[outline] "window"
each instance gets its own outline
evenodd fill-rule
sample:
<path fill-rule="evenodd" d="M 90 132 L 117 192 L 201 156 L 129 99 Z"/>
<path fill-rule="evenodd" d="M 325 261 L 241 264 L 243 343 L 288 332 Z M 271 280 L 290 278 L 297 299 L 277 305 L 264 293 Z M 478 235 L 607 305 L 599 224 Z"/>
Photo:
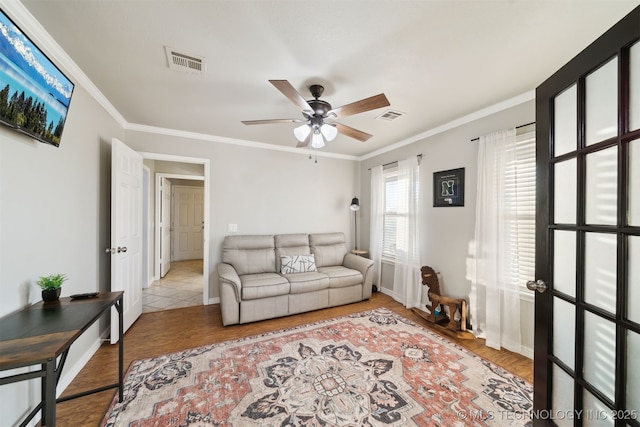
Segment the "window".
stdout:
<path fill-rule="evenodd" d="M 397 167 L 394 167 L 383 171 L 384 181 L 384 202 L 383 227 L 382 260 L 390 262 L 394 262 L 397 248 L 405 248 L 409 243 L 402 240 L 398 241 L 398 235 L 405 236 L 404 230 L 408 225 L 409 218 L 408 213 L 401 209 L 399 197 L 407 190 L 409 183 L 399 178 Z M 413 197 L 417 198 L 419 194 L 418 186 L 416 186 L 416 193 Z"/>
<path fill-rule="evenodd" d="M 382 259 L 388 261 L 392 261 L 395 259 L 396 247 L 396 233 L 399 216 L 398 209 L 398 181 L 397 168 L 392 170 L 384 172 L 385 193 L 384 196 L 383 231 Z"/>

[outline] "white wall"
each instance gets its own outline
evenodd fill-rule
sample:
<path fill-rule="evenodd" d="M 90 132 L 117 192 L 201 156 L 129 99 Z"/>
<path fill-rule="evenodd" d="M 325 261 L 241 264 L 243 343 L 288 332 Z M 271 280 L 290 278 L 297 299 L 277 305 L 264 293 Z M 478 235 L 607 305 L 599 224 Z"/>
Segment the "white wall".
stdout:
<path fill-rule="evenodd" d="M 62 295 L 93 291 L 108 291 L 110 284 L 110 258 L 103 250 L 110 245 L 110 179 L 111 137 L 124 137 L 122 129 L 82 87 L 76 87 L 71 103 L 66 126 L 59 149 L 40 143 L 0 125 L 0 281 L 2 288 L 0 303 L 0 317 L 41 299 L 39 288 L 34 284 L 39 276 L 54 273 L 66 273 L 69 279 L 63 286 Z M 25 416 L 39 399 L 39 379 L 0 387 L 0 411 L 3 425 L 12 425 Z M 61 386 L 67 385 L 99 344 L 99 330 L 105 330 L 107 322 L 103 321 L 83 334 L 71 348 L 61 382 Z"/>
<path fill-rule="evenodd" d="M 238 234 L 274 234 L 281 233 L 344 232 L 351 248 L 353 231 L 353 217 L 349 207 L 352 198 L 356 193 L 359 183 L 359 166 L 357 161 L 319 157 L 316 163 L 303 152 L 278 151 L 170 136 L 128 130 L 125 142 L 136 151 L 208 159 L 210 163 L 210 223 L 208 228 L 209 250 L 210 298 L 214 299 L 219 296 L 216 270 L 216 265 L 221 259 L 221 247 L 224 236 L 229 235 L 228 224 L 238 224 Z"/>
<path fill-rule="evenodd" d="M 440 273 L 440 284 L 442 292 L 450 296 L 468 299 L 471 283 L 466 277 L 466 260 L 469 254 L 469 244 L 474 238 L 475 221 L 477 161 L 478 144 L 470 140 L 494 131 L 526 124 L 535 121 L 535 102 L 531 100 L 515 106 L 434 135 L 397 149 L 365 160 L 361 162 L 361 231 L 359 240 L 363 248 L 367 249 L 369 244 L 370 189 L 370 167 L 422 154 L 420 165 L 421 210 L 420 217 L 421 264 L 430 266 Z M 463 207 L 433 207 L 433 172 L 465 167 L 465 202 Z M 522 322 L 523 334 L 523 346 L 527 349 L 533 349 L 533 319 L 526 315 Z M 393 294 L 393 266 L 383 265 L 382 282 L 383 291 Z M 523 313 L 532 313 L 530 307 L 523 307 Z"/>

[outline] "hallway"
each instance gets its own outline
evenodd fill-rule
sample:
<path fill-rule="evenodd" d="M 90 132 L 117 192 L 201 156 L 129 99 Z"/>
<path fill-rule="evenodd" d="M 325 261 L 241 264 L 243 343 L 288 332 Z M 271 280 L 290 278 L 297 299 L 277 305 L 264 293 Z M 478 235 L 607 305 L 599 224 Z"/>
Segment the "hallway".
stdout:
<path fill-rule="evenodd" d="M 164 278 L 153 282 L 149 287 L 143 290 L 143 313 L 147 313 L 177 308 L 194 306 L 203 304 L 203 259 L 195 260 L 177 261 L 171 262 L 171 268 Z"/>

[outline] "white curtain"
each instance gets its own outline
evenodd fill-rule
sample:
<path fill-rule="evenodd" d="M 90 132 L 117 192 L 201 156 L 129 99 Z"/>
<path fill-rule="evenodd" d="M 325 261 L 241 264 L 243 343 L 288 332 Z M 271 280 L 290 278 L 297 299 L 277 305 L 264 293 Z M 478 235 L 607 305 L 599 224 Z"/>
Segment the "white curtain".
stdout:
<path fill-rule="evenodd" d="M 394 293 L 402 298 L 405 306 L 409 308 L 420 306 L 422 289 L 420 272 L 419 231 L 418 207 L 419 201 L 419 166 L 417 157 L 413 156 L 408 159 L 398 162 L 398 219 L 396 231 L 396 247 L 394 281 Z"/>
<path fill-rule="evenodd" d="M 371 259 L 374 261 L 374 281 L 377 285 L 379 290 L 381 289 L 381 263 L 383 242 L 384 208 L 384 203 L 385 183 L 383 173 L 383 165 L 371 167 L 371 208 L 370 231 L 370 244 L 369 251 Z"/>
<path fill-rule="evenodd" d="M 513 254 L 513 247 L 509 243 L 511 233 L 518 232 L 512 228 L 518 223 L 511 220 L 513 201 L 510 195 L 509 186 L 515 185 L 507 179 L 507 170 L 515 161 L 516 133 L 515 128 L 493 133 L 479 138 L 475 239 L 474 257 L 475 261 L 471 274 L 472 284 L 470 296 L 470 315 L 475 336 L 486 338 L 486 345 L 497 349 L 503 347 L 515 352 L 521 352 L 520 319 L 520 285 L 513 270 L 517 267 L 517 253 Z"/>

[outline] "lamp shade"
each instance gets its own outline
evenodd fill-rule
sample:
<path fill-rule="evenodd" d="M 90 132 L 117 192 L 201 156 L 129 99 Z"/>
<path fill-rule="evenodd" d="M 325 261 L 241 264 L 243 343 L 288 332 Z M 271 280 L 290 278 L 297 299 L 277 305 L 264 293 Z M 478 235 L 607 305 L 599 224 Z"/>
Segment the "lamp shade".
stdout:
<path fill-rule="evenodd" d="M 333 141 L 336 137 L 338 133 L 338 131 L 335 125 L 324 123 L 320 128 L 320 130 L 322 134 L 327 141 Z"/>
<path fill-rule="evenodd" d="M 294 134 L 297 140 L 301 142 L 304 142 L 307 138 L 311 131 L 311 127 L 307 124 L 304 124 L 300 126 L 295 128 L 294 129 Z"/>
<path fill-rule="evenodd" d="M 324 147 L 324 140 L 321 133 L 317 131 L 314 131 L 314 132 L 311 139 L 311 146 L 314 148 L 320 148 Z"/>
<path fill-rule="evenodd" d="M 357 197 L 354 197 L 351 202 L 350 208 L 352 211 L 356 211 L 359 210 L 360 206 L 359 205 L 359 201 Z"/>

